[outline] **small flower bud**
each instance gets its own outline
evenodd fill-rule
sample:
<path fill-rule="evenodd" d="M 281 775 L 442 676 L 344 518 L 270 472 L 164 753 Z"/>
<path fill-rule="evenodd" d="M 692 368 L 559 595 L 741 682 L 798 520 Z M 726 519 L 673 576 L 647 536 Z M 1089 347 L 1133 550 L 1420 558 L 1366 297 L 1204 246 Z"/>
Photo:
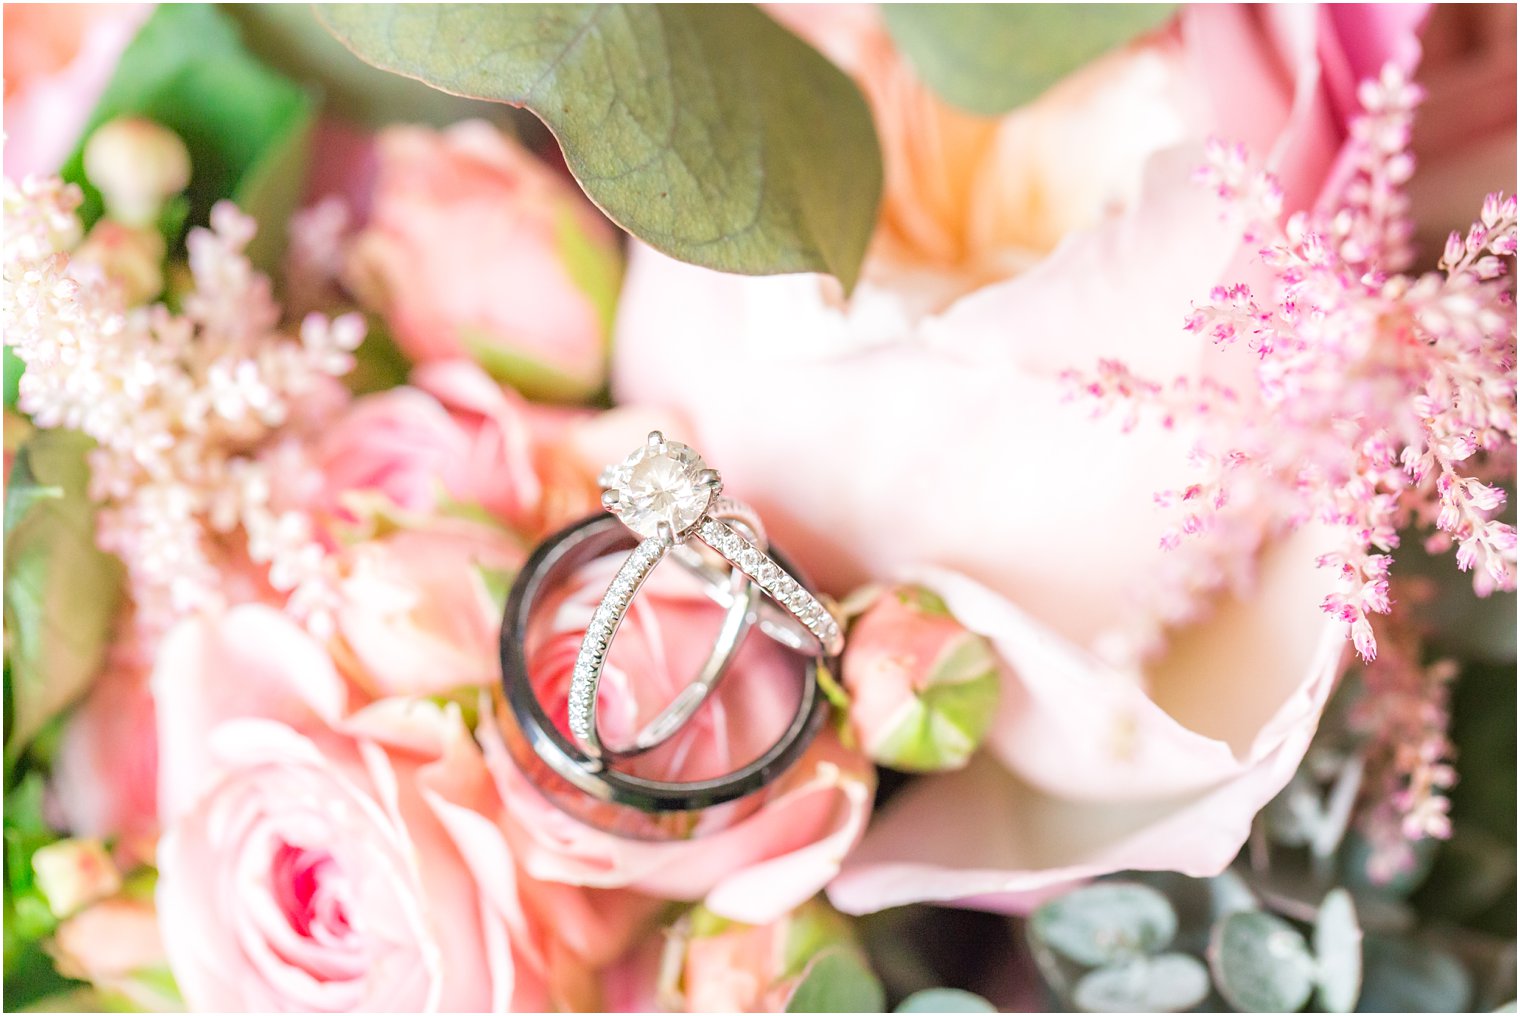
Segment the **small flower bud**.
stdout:
<path fill-rule="evenodd" d="M 38 885 L 55 917 L 66 918 L 92 903 L 117 893 L 121 886 L 121 879 L 114 863 L 103 845 L 98 840 L 66 839 L 39 848 L 32 856 L 32 865 Z"/>
<path fill-rule="evenodd" d="M 858 949 L 849 921 L 825 904 L 814 899 L 768 925 L 750 925 L 722 918 L 700 905 L 669 929 L 660 969 L 658 998 L 666 1009 L 678 1012 L 746 1012 L 783 1011 L 812 959 L 829 948 Z"/>
<path fill-rule="evenodd" d="M 125 303 L 129 306 L 139 305 L 157 296 L 164 289 L 163 264 L 166 252 L 162 234 L 153 226 L 132 226 L 110 219 L 101 219 L 92 229 L 73 255 L 74 260 L 93 264 L 121 288 Z"/>
<path fill-rule="evenodd" d="M 876 763 L 905 771 L 939 771 L 962 767 L 980 745 L 994 716 L 999 687 L 997 658 L 987 641 L 952 618 L 942 601 L 925 589 L 902 587 L 885 592 L 853 625 L 843 661 L 842 680 L 851 697 L 849 721 L 863 749 Z"/>
<path fill-rule="evenodd" d="M 155 122 L 143 118 L 121 117 L 96 129 L 85 145 L 84 164 L 86 175 L 102 195 L 108 214 L 119 221 L 131 225 L 152 225 L 162 211 L 167 200 L 185 189 L 190 179 L 191 167 L 188 149 L 177 135 Z"/>

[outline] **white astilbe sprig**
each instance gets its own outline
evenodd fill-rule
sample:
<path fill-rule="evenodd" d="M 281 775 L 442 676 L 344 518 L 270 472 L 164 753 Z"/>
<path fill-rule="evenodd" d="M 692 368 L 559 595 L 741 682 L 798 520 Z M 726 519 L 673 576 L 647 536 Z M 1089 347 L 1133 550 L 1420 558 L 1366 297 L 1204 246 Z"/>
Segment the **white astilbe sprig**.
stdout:
<path fill-rule="evenodd" d="M 75 428 L 97 441 L 90 459 L 92 496 L 100 503 L 97 542 L 125 562 L 139 621 L 152 628 L 226 601 L 226 563 L 244 560 L 267 569 L 267 582 L 314 626 L 324 626 L 332 588 L 322 543 L 308 514 L 283 502 L 279 484 L 289 478 L 271 468 L 265 458 L 273 444 L 318 426 L 338 407 L 343 396 L 334 379 L 349 371 L 364 329 L 361 317 L 307 315 L 294 337 L 279 330 L 280 314 L 268 280 L 243 253 L 256 228 L 252 220 L 227 201 L 214 206 L 209 228 L 192 229 L 186 241 L 192 282 L 176 314 L 163 305 L 126 307 L 122 288 L 100 270 L 69 255 L 80 236 L 78 190 L 56 179 L 4 183 L 5 244 L 3 318 L 6 340 L 25 365 L 17 404 L 38 426 Z"/>
<path fill-rule="evenodd" d="M 1268 173 L 1251 171 L 1239 146 L 1213 145 L 1201 178 L 1224 197 L 1273 278 L 1270 290 L 1258 294 L 1246 285 L 1220 286 L 1186 318 L 1186 328 L 1221 345 L 1244 343 L 1257 356 L 1253 390 L 1236 395 L 1192 384 L 1196 407 L 1174 397 L 1187 383 L 1163 386 L 1109 362 L 1090 374 L 1070 373 L 1075 395 L 1136 420 L 1141 412 L 1157 414 L 1165 426 L 1185 418 L 1201 434 L 1193 458 L 1204 470 L 1193 486 L 1157 496 L 1180 520 L 1161 540 L 1182 554 L 1181 565 L 1162 572 L 1187 578 L 1186 587 L 1153 592 L 1164 625 L 1185 617 L 1187 600 L 1202 610 L 1221 559 L 1252 555 L 1269 533 L 1315 521 L 1329 525 L 1338 541 L 1319 561 L 1335 577 L 1322 608 L 1347 623 L 1353 643 L 1366 660 L 1377 654 L 1370 616 L 1390 610 L 1388 572 L 1401 528 L 1425 526 L 1432 549 L 1455 546 L 1458 566 L 1473 573 L 1477 594 L 1516 587 L 1516 530 L 1495 518 L 1507 496 L 1488 476 L 1512 464 L 1516 438 L 1515 309 L 1508 264 L 1516 249 L 1516 198 L 1493 194 L 1466 235 L 1453 233 L 1437 270 L 1416 276 L 1395 274 L 1409 263 L 1411 228 L 1403 185 L 1414 171 L 1408 143 L 1420 89 L 1391 68 L 1359 89 L 1365 113 L 1353 123 L 1348 180 L 1332 207 L 1279 220 L 1280 192 Z M 1257 526 L 1240 524 L 1253 511 L 1262 519 Z"/>

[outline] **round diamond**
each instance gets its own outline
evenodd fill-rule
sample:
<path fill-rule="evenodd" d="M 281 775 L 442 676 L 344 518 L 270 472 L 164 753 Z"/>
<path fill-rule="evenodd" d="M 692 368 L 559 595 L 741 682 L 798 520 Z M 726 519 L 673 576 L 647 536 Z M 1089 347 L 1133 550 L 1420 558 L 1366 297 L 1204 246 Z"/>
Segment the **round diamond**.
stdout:
<path fill-rule="evenodd" d="M 704 516 L 715 494 L 714 486 L 700 479 L 707 467 L 700 456 L 688 446 L 674 441 L 663 441 L 658 444 L 647 444 L 636 451 L 614 470 L 610 477 L 609 487 L 617 496 L 615 511 L 623 523 L 636 533 L 646 537 L 655 535 L 663 521 L 677 534 L 684 532 Z"/>

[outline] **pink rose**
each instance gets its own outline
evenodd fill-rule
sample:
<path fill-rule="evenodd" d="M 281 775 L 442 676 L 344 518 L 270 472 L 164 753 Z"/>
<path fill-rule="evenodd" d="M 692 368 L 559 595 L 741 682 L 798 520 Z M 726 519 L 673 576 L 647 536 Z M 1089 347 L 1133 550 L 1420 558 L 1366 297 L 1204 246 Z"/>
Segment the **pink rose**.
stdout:
<path fill-rule="evenodd" d="M 870 811 L 874 779 L 871 767 L 825 731 L 758 811 L 727 829 L 686 842 L 645 842 L 611 836 L 578 822 L 551 805 L 513 764 L 497 730 L 482 726 L 483 748 L 511 817 L 507 827 L 524 870 L 539 880 L 600 887 L 627 887 L 665 899 L 702 900 L 714 913 L 737 920 L 764 924 L 810 898 L 826 884 L 863 831 Z M 601 707 L 603 735 L 616 744 L 687 684 L 708 652 L 719 614 L 688 575 L 674 567 L 661 567 L 644 586 L 614 642 L 603 677 Z M 775 644 L 757 634 L 746 642 L 734 670 L 716 696 L 675 739 L 638 761 L 638 772 L 657 778 L 698 779 L 730 772 L 768 748 L 790 717 L 798 683 L 795 666 Z M 528 666 L 551 716 L 564 729 L 568 687 L 575 654 L 593 609 L 610 582 L 616 561 L 607 559 L 588 569 L 558 605 L 546 605 L 546 627 L 530 635 Z"/>
<path fill-rule="evenodd" d="M 456 708 L 421 700 L 389 699 L 346 716 L 347 690 L 322 647 L 281 613 L 262 606 L 244 606 L 217 619 L 186 621 L 164 641 L 152 682 L 159 709 L 160 793 L 166 829 L 159 851 L 158 911 L 169 964 L 190 1008 L 219 1010 L 494 1010 L 543 1007 L 550 964 L 585 947 L 587 906 L 565 906 L 555 915 L 532 911 L 527 888 L 500 829 L 501 807 L 482 759 Z M 605 922 L 591 934 L 627 936 L 630 927 L 608 928 Z"/>
<path fill-rule="evenodd" d="M 963 767 L 984 738 L 996 709 L 999 681 L 998 660 L 986 641 L 960 624 L 937 597 L 923 589 L 902 587 L 883 591 L 852 625 L 842 664 L 843 685 L 850 695 L 849 718 L 854 734 L 865 753 L 879 764 L 906 771 L 937 771 Z"/>
<path fill-rule="evenodd" d="M 122 53 L 152 9 L 152 4 L 16 4 L 4 8 L 4 173 L 16 181 L 29 174 L 47 174 L 58 169 L 80 139 L 87 122 Z"/>
<path fill-rule="evenodd" d="M 918 581 L 942 597 L 958 619 L 993 643 L 1006 667 L 991 753 L 959 774 L 929 779 L 895 800 L 830 892 L 844 910 L 1045 889 L 1081 872 L 1148 866 L 1203 873 L 1224 867 L 1244 840 L 1250 817 L 1283 784 L 1305 747 L 1337 669 L 1344 629 L 1317 610 L 1326 579 L 1313 568 L 1321 548 L 1310 530 L 1270 551 L 1255 589 L 1168 635 L 1157 656 L 1141 656 L 1165 606 L 1153 585 L 1168 565 L 1152 494 L 1190 477 L 1188 434 L 1144 423 L 1131 433 L 1069 401 L 1060 373 L 1117 357 L 1145 376 L 1232 375 L 1249 366 L 1244 345 L 1225 354 L 1181 327 L 1189 307 L 1249 257 L 1213 195 L 1190 182 L 1209 135 L 1239 137 L 1279 171 L 1290 207 L 1314 204 L 1345 140 L 1355 80 L 1391 59 L 1411 65 L 1422 9 L 1185 7 L 1175 26 L 1100 59 L 1005 118 L 980 122 L 948 109 L 919 86 L 873 18 L 837 18 L 819 27 L 826 49 L 856 74 L 872 102 L 887 159 L 885 208 L 861 284 L 848 302 L 831 281 L 815 276 L 745 278 L 706 271 L 636 248 L 619 312 L 614 385 L 619 398 L 684 414 L 695 446 L 722 469 L 728 489 L 760 510 L 776 538 L 836 591 L 868 579 Z M 786 10 L 805 35 L 812 9 Z"/>
<path fill-rule="evenodd" d="M 433 694 L 464 687 L 494 685 L 499 678 L 497 644 L 502 615 L 492 587 L 504 588 L 522 561 L 524 553 L 507 533 L 487 524 L 444 518 L 353 544 L 341 551 L 343 578 L 341 603 L 336 612 L 336 629 L 355 680 L 376 695 Z"/>
<path fill-rule="evenodd" d="M 410 513 L 430 514 L 439 509 L 444 498 L 481 507 L 528 536 L 537 535 L 593 510 L 597 502 L 594 475 L 565 463 L 559 447 L 562 435 L 585 414 L 532 405 L 464 359 L 423 364 L 413 372 L 412 385 L 361 397 L 321 438 L 314 455 L 325 478 L 327 511 L 347 516 L 344 501 L 355 493 L 380 493 L 396 506 Z"/>
<path fill-rule="evenodd" d="M 596 391 L 604 381 L 608 320 L 620 270 L 614 230 L 580 196 L 574 186 L 505 135 L 484 122 L 469 121 L 440 132 L 418 127 L 391 127 L 379 136 L 377 181 L 367 225 L 355 242 L 346 273 L 353 289 L 385 315 L 403 349 L 417 362 L 472 355 L 494 374 L 530 396 L 574 400 Z"/>
<path fill-rule="evenodd" d="M 106 1002 L 124 1011 L 169 1012 L 183 1007 L 168 987 L 167 962 L 156 913 L 150 902 L 125 896 L 100 901 L 60 924 L 47 948 L 61 975 L 90 983 Z"/>
<path fill-rule="evenodd" d="M 148 684 L 151 661 L 136 638 L 120 637 L 111 646 L 105 665 L 86 698 L 68 717 L 54 762 L 51 789 L 62 825 L 76 835 L 114 839 L 123 862 L 151 861 L 157 834 L 157 751 L 155 708 Z M 129 624 L 121 626 L 124 632 L 132 630 Z"/>

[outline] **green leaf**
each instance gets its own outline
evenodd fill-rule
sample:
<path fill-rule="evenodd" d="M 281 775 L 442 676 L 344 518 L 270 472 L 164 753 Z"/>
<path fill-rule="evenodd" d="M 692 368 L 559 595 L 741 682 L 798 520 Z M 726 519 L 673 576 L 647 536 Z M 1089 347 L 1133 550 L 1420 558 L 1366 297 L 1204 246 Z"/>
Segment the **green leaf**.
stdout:
<path fill-rule="evenodd" d="M 835 948 L 819 953 L 809 966 L 788 1002 L 786 1011 L 790 1013 L 875 1013 L 884 1011 L 885 994 L 880 982 L 855 950 L 847 948 Z"/>
<path fill-rule="evenodd" d="M 1322 1003 L 1329 1012 L 1347 1013 L 1354 1010 L 1361 983 L 1362 971 L 1362 935 L 1352 897 L 1344 888 L 1336 888 L 1326 895 L 1313 928 L 1313 943 L 1318 965 L 1319 996 Z"/>
<path fill-rule="evenodd" d="M 1075 987 L 1074 1000 L 1078 1008 L 1086 1012 L 1182 1012 L 1193 1008 L 1208 996 L 1210 988 L 1208 972 L 1202 963 L 1193 957 L 1179 953 L 1166 953 L 1151 957 L 1137 957 L 1121 963 L 1097 968 L 1084 976 Z"/>
<path fill-rule="evenodd" d="M 4 375 L 4 408 L 8 410 L 15 408 L 19 392 L 19 382 L 21 375 L 24 371 L 24 364 L 11 350 L 9 346 L 5 346 L 3 351 Z"/>
<path fill-rule="evenodd" d="M 1069 959 L 1087 966 L 1102 966 L 1159 951 L 1171 942 L 1177 931 L 1176 913 L 1164 895 L 1149 887 L 1130 882 L 1102 882 L 1076 890 L 1044 904 L 1030 918 L 1030 932 L 1055 951 Z"/>
<path fill-rule="evenodd" d="M 989 1002 L 980 996 L 960 989 L 942 988 L 932 988 L 916 992 L 905 999 L 894 1011 L 898 1013 L 988 1013 L 999 1011 Z"/>
<path fill-rule="evenodd" d="M 95 508 L 87 497 L 88 469 L 84 457 L 92 442 L 71 431 L 40 431 L 18 452 L 14 481 L 6 492 L 6 550 L 4 566 L 5 619 L 11 691 L 11 711 L 6 737 L 6 759 L 15 758 L 46 722 L 84 692 L 100 668 L 121 593 L 122 571 L 115 558 L 100 551 L 94 543 Z M 38 487 L 57 489 L 57 495 L 37 496 Z"/>
<path fill-rule="evenodd" d="M 568 167 L 594 202 L 629 232 L 673 257 L 710 268 L 749 275 L 825 270 L 852 288 L 876 221 L 883 180 L 880 153 L 868 108 L 856 85 L 823 57 L 749 5 L 406 4 L 367 6 L 324 4 L 317 7 L 322 20 L 363 60 L 449 92 L 526 106 L 546 122 L 560 142 Z"/>
<path fill-rule="evenodd" d="M 1365 1012 L 1468 1012 L 1472 996 L 1472 980 L 1461 963 L 1444 950 L 1407 939 L 1368 935 L 1364 944 L 1365 976 L 1358 1010 Z"/>
<path fill-rule="evenodd" d="M 412 123 L 443 127 L 464 119 L 483 118 L 509 129 L 532 118 L 494 103 L 447 94 L 414 81 L 385 72 L 353 58 L 352 54 L 320 23 L 309 4 L 238 3 L 220 8 L 239 25 L 245 47 L 259 60 L 290 79 L 315 85 L 320 91 L 323 111 L 372 130 L 396 123 Z"/>
<path fill-rule="evenodd" d="M 412 365 L 394 339 L 384 321 L 377 315 L 366 315 L 366 336 L 355 352 L 355 366 L 344 378 L 345 383 L 354 394 L 361 395 L 384 390 L 406 384 Z"/>
<path fill-rule="evenodd" d="M 1033 100 L 1058 80 L 1106 51 L 1166 22 L 1175 10 L 1175 4 L 883 4 L 881 11 L 894 41 L 929 88 L 946 101 L 975 114 L 994 117 Z"/>
<path fill-rule="evenodd" d="M 1215 982 L 1227 1002 L 1238 1010 L 1246 1012 L 1297 1012 L 1307 1003 L 1314 986 L 1315 963 L 1302 936 L 1289 922 L 1263 911 L 1238 911 L 1224 918 L 1215 927 L 1210 946 L 1209 958 Z"/>
<path fill-rule="evenodd" d="M 123 114 L 150 118 L 180 135 L 190 150 L 193 170 L 189 191 L 191 221 L 204 224 L 215 201 L 230 197 L 260 222 L 255 263 L 268 270 L 277 263 L 285 227 L 301 185 L 304 145 L 314 114 L 314 104 L 300 87 L 251 58 L 241 44 L 235 24 L 209 4 L 159 5 L 124 52 L 110 83 L 88 121 L 85 137 L 100 125 Z M 83 139 L 61 170 L 61 176 L 82 186 L 86 199 L 79 212 L 87 227 L 103 213 L 99 196 L 84 176 Z"/>

